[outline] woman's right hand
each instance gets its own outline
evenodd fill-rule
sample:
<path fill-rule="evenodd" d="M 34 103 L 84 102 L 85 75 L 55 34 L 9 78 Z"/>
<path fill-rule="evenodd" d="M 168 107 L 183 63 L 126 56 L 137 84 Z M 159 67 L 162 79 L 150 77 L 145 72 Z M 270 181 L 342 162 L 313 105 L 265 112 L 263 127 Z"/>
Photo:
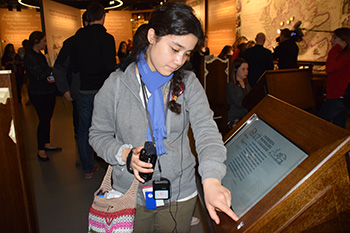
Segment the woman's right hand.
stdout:
<path fill-rule="evenodd" d="M 139 173 L 152 173 L 153 171 L 152 165 L 153 164 L 144 162 L 139 159 L 140 157 L 140 153 L 143 148 L 143 146 L 141 146 L 133 149 L 133 154 L 130 162 L 130 166 L 133 170 L 134 175 L 136 179 L 142 183 L 145 183 L 145 180 L 140 177 Z M 125 150 L 124 148 L 122 159 L 126 162 L 127 157 L 131 149 L 126 148 Z"/>

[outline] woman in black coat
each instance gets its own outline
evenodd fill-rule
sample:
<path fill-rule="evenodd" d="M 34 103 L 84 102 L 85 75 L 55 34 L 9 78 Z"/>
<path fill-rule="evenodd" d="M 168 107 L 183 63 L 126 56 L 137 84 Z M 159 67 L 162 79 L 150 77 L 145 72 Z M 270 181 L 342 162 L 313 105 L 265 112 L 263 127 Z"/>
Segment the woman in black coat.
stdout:
<path fill-rule="evenodd" d="M 24 64 L 29 82 L 29 86 L 28 90 L 29 94 L 29 98 L 37 113 L 39 119 L 39 123 L 37 131 L 37 135 L 38 151 L 37 156 L 40 161 L 48 161 L 49 159 L 45 151 L 60 151 L 62 148 L 53 147 L 50 143 L 50 124 L 55 105 L 56 97 L 56 87 L 54 78 L 52 75 L 52 68 L 48 64 L 45 56 L 41 52 L 41 50 L 45 49 L 47 43 L 45 34 L 43 32 L 35 31 L 28 37 L 32 47 L 26 52 L 24 59 Z"/>

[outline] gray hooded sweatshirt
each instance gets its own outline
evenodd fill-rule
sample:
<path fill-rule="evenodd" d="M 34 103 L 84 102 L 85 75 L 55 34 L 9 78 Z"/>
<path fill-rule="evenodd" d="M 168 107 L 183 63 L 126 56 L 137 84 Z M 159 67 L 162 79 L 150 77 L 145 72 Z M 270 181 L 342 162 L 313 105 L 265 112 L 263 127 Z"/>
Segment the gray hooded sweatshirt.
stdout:
<path fill-rule="evenodd" d="M 188 136 L 188 131 L 190 123 L 193 132 L 199 164 L 198 170 L 203 180 L 207 178 L 217 178 L 220 182 L 226 172 L 226 167 L 223 163 L 226 159 L 226 149 L 223 144 L 222 138 L 213 119 L 213 113 L 210 109 L 204 90 L 193 72 L 186 71 L 183 80 L 185 87 L 184 93 L 177 98 L 177 103 L 182 104 L 181 114 L 174 113 L 166 108 L 166 122 L 167 138 L 162 142 L 167 153 L 158 157 L 160 162 L 162 171 L 161 176 L 170 180 L 171 184 L 171 202 L 185 198 L 196 192 L 195 175 L 195 158 L 191 151 Z M 99 156 L 103 158 L 107 163 L 113 166 L 113 189 L 126 193 L 135 177 L 127 171 L 125 164 L 119 164 L 116 156 L 121 146 L 129 143 L 135 147 L 143 146 L 147 138 L 147 132 L 148 124 L 146 112 L 140 94 L 141 86 L 136 74 L 135 63 L 131 63 L 124 72 L 117 70 L 111 74 L 95 97 L 93 114 L 89 137 L 90 144 Z M 141 205 L 146 205 L 141 189 L 142 185 L 152 184 L 152 180 L 144 184 L 139 184 L 137 203 Z M 160 175 L 156 165 L 152 179 L 158 179 Z M 163 94 L 169 83 L 162 85 Z"/>

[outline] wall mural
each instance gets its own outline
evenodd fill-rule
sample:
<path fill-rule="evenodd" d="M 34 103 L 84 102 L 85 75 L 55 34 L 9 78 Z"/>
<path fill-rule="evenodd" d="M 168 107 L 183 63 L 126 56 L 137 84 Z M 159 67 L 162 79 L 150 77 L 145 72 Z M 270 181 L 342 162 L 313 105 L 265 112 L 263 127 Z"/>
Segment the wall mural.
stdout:
<path fill-rule="evenodd" d="M 237 12 L 236 17 L 238 30 L 237 33 L 245 36 L 250 40 L 254 40 L 257 33 L 262 32 L 266 33 L 267 39 L 265 46 L 272 50 L 278 45 L 275 39 L 279 36 L 277 30 L 287 28 L 291 29 L 298 21 L 302 21 L 300 27 L 304 34 L 302 42 L 298 42 L 299 50 L 299 60 L 326 60 L 330 45 L 331 34 L 326 31 L 332 31 L 339 27 L 349 27 L 349 14 L 350 16 L 349 0 L 259 0 L 236 0 L 236 8 Z"/>

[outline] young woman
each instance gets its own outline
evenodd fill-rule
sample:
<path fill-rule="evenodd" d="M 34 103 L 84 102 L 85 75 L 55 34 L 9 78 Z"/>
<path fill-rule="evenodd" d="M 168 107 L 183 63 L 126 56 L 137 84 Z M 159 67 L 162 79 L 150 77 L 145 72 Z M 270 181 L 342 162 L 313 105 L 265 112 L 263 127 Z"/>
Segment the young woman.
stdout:
<path fill-rule="evenodd" d="M 39 119 L 39 123 L 37 131 L 37 135 L 38 151 L 37 156 L 40 161 L 48 161 L 49 159 L 45 151 L 60 151 L 62 148 L 53 147 L 50 143 L 50 124 L 55 105 L 56 97 L 56 91 L 55 80 L 51 74 L 52 70 L 49 66 L 45 56 L 39 51 L 45 49 L 47 43 L 45 34 L 43 32 L 35 31 L 30 35 L 29 40 L 32 48 L 25 52 L 24 64 L 29 82 L 29 98 L 37 113 Z"/>
<path fill-rule="evenodd" d="M 231 81 L 227 85 L 227 102 L 231 108 L 228 112 L 228 125 L 229 129 L 232 129 L 234 125 L 238 123 L 238 121 L 244 117 L 248 112 L 242 105 L 242 101 L 246 95 L 251 89 L 251 88 L 247 80 L 248 70 L 248 64 L 245 60 L 241 58 L 237 58 L 233 63 L 233 71 L 231 75 Z"/>
<path fill-rule="evenodd" d="M 328 54 L 326 65 L 327 76 L 326 91 L 326 99 L 321 107 L 319 115 L 320 117 L 337 125 L 343 128 L 346 128 L 346 122 L 348 109 L 344 104 L 344 95 L 345 95 L 347 86 L 350 80 L 350 28 L 339 28 L 334 31 L 332 36 L 331 43 L 332 47 Z"/>
<path fill-rule="evenodd" d="M 119 61 L 119 63 L 121 63 L 125 61 L 128 54 L 127 47 L 127 43 L 125 41 L 121 41 L 123 42 L 120 42 L 117 55 L 118 55 Z"/>
<path fill-rule="evenodd" d="M 226 158 L 226 151 L 209 106 L 203 89 L 198 80 L 192 72 L 184 70 L 183 66 L 191 53 L 203 38 L 203 34 L 200 23 L 193 13 L 192 8 L 180 3 L 172 2 L 163 5 L 153 13 L 149 22 L 143 43 L 134 45 L 132 53 L 137 54 L 137 60 L 129 65 L 124 72 L 120 69 L 111 74 L 95 97 L 92 125 L 90 129 L 90 143 L 99 156 L 113 166 L 113 188 L 123 193 L 128 190 L 134 178 L 140 181 L 140 186 L 138 191 L 135 224 L 135 232 L 189 232 L 191 219 L 196 200 L 195 167 L 195 159 L 191 151 L 187 134 L 190 122 L 195 139 L 199 163 L 199 172 L 202 177 L 206 205 L 210 215 L 216 223 L 220 221 L 216 213 L 216 209 L 226 213 L 233 219 L 237 221 L 237 217 L 230 208 L 231 198 L 230 191 L 221 185 L 221 180 L 225 174 L 226 167 L 223 163 Z M 170 199 L 164 201 L 164 205 L 153 209 L 146 209 L 146 200 L 141 188 L 145 185 L 151 185 L 154 180 L 159 180 L 161 176 L 170 182 Z M 157 162 L 155 166 L 140 160 L 140 153 L 146 141 L 151 141 L 156 146 Z M 145 182 L 139 173 L 153 173 L 152 180 Z"/>

